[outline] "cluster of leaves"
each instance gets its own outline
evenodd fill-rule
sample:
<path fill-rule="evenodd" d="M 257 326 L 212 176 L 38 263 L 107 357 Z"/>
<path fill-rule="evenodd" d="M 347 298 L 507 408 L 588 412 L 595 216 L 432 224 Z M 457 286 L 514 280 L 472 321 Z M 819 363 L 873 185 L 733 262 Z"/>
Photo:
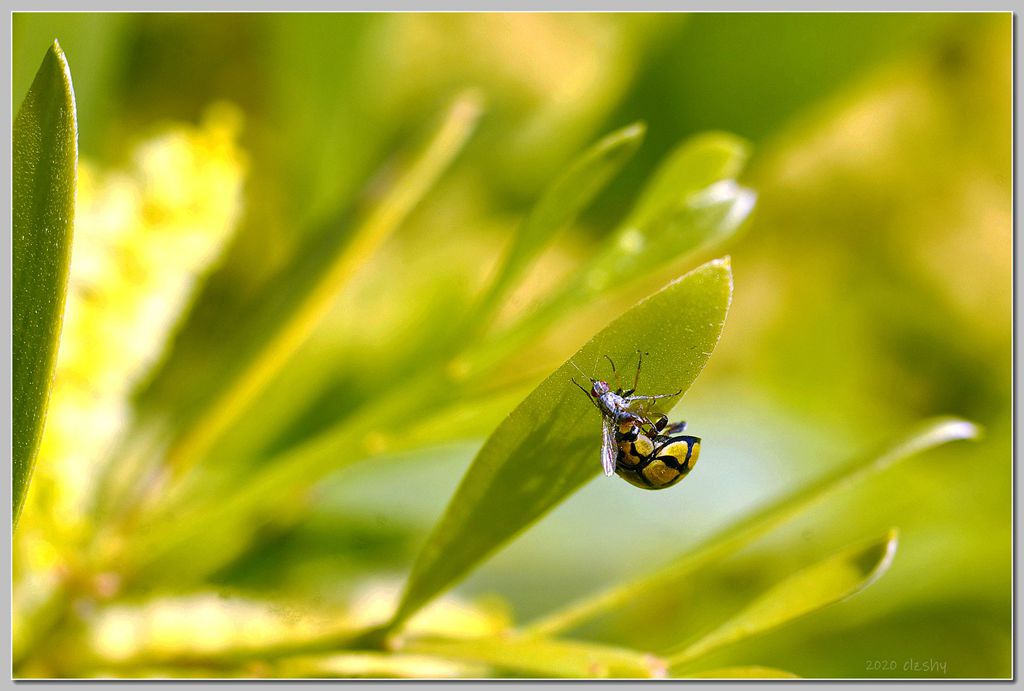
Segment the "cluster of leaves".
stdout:
<path fill-rule="evenodd" d="M 570 227 L 639 148 L 645 128 L 636 124 L 610 134 L 582 153 L 551 183 L 522 223 L 480 297 L 426 348 L 409 354 L 412 374 L 374 391 L 355 412 L 252 465 L 226 463 L 219 473 L 211 461 L 231 458 L 225 438 L 323 320 L 334 300 L 444 174 L 472 133 L 481 108 L 472 94 L 459 97 L 427 144 L 399 171 L 349 230 L 315 233 L 290 264 L 264 285 L 219 351 L 208 354 L 213 377 L 195 377 L 172 398 L 166 383 L 183 375 L 173 351 L 139 399 L 136 418 L 111 457 L 93 513 L 94 530 L 72 585 L 114 572 L 118 586 L 104 597 L 130 600 L 161 589 L 200 588 L 247 549 L 274 510 L 283 510 L 330 472 L 380 454 L 367 434 L 381 420 L 420 419 L 400 440 L 406 450 L 491 431 L 413 565 L 401 598 L 391 615 L 355 629 L 309 635 L 286 646 L 231 650 L 159 661 L 164 671 L 199 663 L 220 676 L 250 673 L 253 659 L 274 664 L 269 672 L 303 677 L 331 674 L 325 659 L 372 660 L 373 675 L 431 675 L 412 661 L 455 661 L 495 675 L 556 677 L 673 675 L 706 677 L 785 676 L 787 672 L 761 667 L 709 669 L 701 662 L 711 652 L 854 594 L 886 571 L 896 550 L 896 531 L 846 548 L 787 576 L 714 628 L 673 650 L 639 651 L 566 636 L 581 625 L 705 569 L 838 491 L 902 459 L 946 442 L 975 436 L 973 425 L 953 418 L 928 421 L 881 453 L 870 454 L 748 516 L 661 568 L 562 608 L 534 622 L 478 637 L 417 634 L 413 618 L 489 556 L 565 500 L 599 471 L 596 414 L 571 383 L 574 362 L 588 366 L 606 354 L 625 357 L 642 348 L 645 354 L 645 386 L 654 391 L 686 391 L 703 369 L 720 337 L 733 294 L 729 259 L 706 261 L 635 304 L 596 333 L 537 384 L 535 371 L 508 375 L 509 363 L 570 313 L 637 290 L 638 276 L 665 281 L 737 231 L 753 208 L 754 194 L 736 182 L 749 153 L 745 142 L 714 132 L 688 139 L 671 152 L 616 230 L 562 283 L 509 324 L 497 316 L 557 234 Z M 15 453 L 14 458 L 15 518 L 27 489 L 58 343 L 71 234 L 76 162 L 74 102 L 66 61 L 56 44 L 47 55 L 15 124 Z M 125 675 L 154 673 L 156 661 L 135 658 L 125 670 L 102 658 L 67 674 L 106 670 Z M 78 616 L 71 603 L 83 595 L 70 587 L 49 632 L 53 633 Z M 477 412 L 468 428 L 445 423 L 468 409 Z"/>

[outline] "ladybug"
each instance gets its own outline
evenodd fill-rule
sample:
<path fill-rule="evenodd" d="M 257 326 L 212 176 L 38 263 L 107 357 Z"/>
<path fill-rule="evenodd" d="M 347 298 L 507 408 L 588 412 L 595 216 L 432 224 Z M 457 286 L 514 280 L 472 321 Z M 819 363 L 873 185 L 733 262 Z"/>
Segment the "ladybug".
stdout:
<path fill-rule="evenodd" d="M 660 489 L 672 486 L 688 474 L 699 456 L 701 438 L 678 434 L 685 430 L 686 422 L 669 424 L 667 416 L 659 413 L 653 418 L 642 409 L 648 402 L 678 395 L 681 391 L 670 394 L 635 395 L 642 364 L 642 353 L 638 353 L 638 363 L 632 389 L 622 390 L 613 360 L 606 355 L 616 379 L 617 388 L 613 390 L 607 382 L 588 377 L 592 385 L 589 390 L 573 380 L 602 415 L 602 466 L 607 477 L 616 474 L 631 484 L 646 489 Z"/>

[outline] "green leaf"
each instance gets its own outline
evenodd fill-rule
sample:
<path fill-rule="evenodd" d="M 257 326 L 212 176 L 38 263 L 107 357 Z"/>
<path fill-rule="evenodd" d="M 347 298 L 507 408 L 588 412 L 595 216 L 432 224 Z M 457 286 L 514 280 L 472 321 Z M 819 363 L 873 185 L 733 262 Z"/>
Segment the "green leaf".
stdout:
<path fill-rule="evenodd" d="M 897 533 L 894 528 L 885 536 L 866 545 L 857 545 L 797 572 L 770 588 L 741 611 L 695 643 L 668 658 L 671 666 L 679 665 L 704 655 L 718 648 L 759 634 L 848 597 L 867 587 L 888 570 L 897 549 Z"/>
<path fill-rule="evenodd" d="M 671 206 L 641 225 L 623 227 L 584 273 L 578 289 L 581 295 L 597 294 L 618 283 L 625 283 L 641 273 L 653 271 L 680 257 L 708 245 L 721 241 L 735 233 L 753 210 L 756 198 L 753 192 L 736 184 L 733 180 L 726 179 L 695 192 L 677 205 Z"/>
<path fill-rule="evenodd" d="M 665 676 L 666 664 L 654 655 L 633 650 L 577 641 L 513 636 L 461 640 L 441 639 L 424 639 L 412 641 L 402 646 L 402 652 L 422 654 L 445 659 L 483 663 L 502 669 L 538 677 L 583 678 L 648 678 Z"/>
<path fill-rule="evenodd" d="M 77 124 L 70 70 L 60 45 L 55 40 L 44 58 L 13 125 L 13 226 L 12 329 L 13 409 L 12 426 L 13 517 L 16 524 L 24 502 L 45 421 L 45 415 L 57 357 L 67 286 L 72 239 L 77 169 Z"/>
<path fill-rule="evenodd" d="M 686 202 L 687 197 L 721 180 L 735 179 L 740 173 L 750 157 L 750 145 L 735 135 L 718 132 L 709 132 L 697 135 L 679 144 L 664 160 L 646 187 L 624 225 L 626 228 L 646 226 L 668 210 Z"/>
<path fill-rule="evenodd" d="M 680 675 L 680 678 L 715 679 L 772 679 L 799 678 L 799 676 L 791 672 L 775 668 L 759 666 L 744 666 L 740 667 L 721 668 Z"/>
<path fill-rule="evenodd" d="M 641 393 L 666 393 L 687 389 L 704 367 L 721 334 L 732 293 L 732 275 L 728 260 L 716 260 L 701 266 L 633 307 L 594 337 L 542 383 L 501 424 L 478 453 L 446 511 L 414 563 L 405 593 L 391 626 L 397 626 L 495 550 L 545 514 L 600 471 L 600 417 L 588 400 L 571 381 L 579 375 L 572 362 L 590 372 L 607 355 L 617 359 L 625 368 L 638 349 L 645 351 Z M 620 491 L 636 491 L 623 482 Z"/>
<path fill-rule="evenodd" d="M 721 242 L 734 234 L 752 211 L 757 196 L 750 190 L 739 186 L 734 178 L 748 161 L 749 147 L 741 140 L 726 134 L 710 133 L 691 138 L 679 145 L 655 174 L 627 219 L 601 246 L 594 256 L 555 292 L 530 313 L 496 338 L 463 354 L 457 362 L 467 376 L 482 376 L 560 319 L 567 310 L 574 309 L 598 296 L 633 282 L 638 275 L 649 276 L 681 260 L 695 251 Z"/>
<path fill-rule="evenodd" d="M 629 216 L 586 272 L 581 272 L 580 290 L 586 293 L 597 293 L 618 282 L 626 282 L 640 272 L 648 272 L 692 251 L 725 239 L 736 232 L 752 211 L 757 197 L 751 190 L 739 186 L 734 180 L 749 159 L 749 144 L 730 134 L 712 132 L 696 136 L 680 144 L 666 159 L 652 178 Z"/>
<path fill-rule="evenodd" d="M 248 324 L 249 328 L 237 341 L 240 347 L 232 352 L 220 379 L 224 384 L 194 416 L 195 422 L 177 442 L 168 457 L 168 464 L 179 469 L 197 462 L 223 431 L 239 417 L 254 397 L 307 338 L 358 269 L 405 219 L 449 166 L 473 132 L 480 113 L 480 106 L 475 95 L 467 93 L 454 102 L 440 127 L 425 148 L 352 234 L 323 233 L 286 273 L 266 287 L 258 315 Z"/>
<path fill-rule="evenodd" d="M 510 288 L 514 285 L 530 262 L 553 238 L 556 233 L 570 224 L 631 158 L 643 140 L 645 129 L 642 123 L 636 123 L 610 134 L 584 152 L 550 185 L 521 225 L 499 271 L 477 309 L 476 317 L 482 327 Z"/>
<path fill-rule="evenodd" d="M 539 635 L 549 635 L 571 629 L 601 614 L 626 606 L 641 593 L 667 590 L 690 574 L 719 560 L 749 544 L 766 533 L 839 492 L 889 467 L 897 462 L 950 441 L 972 439 L 980 434 L 979 428 L 972 423 L 954 418 L 939 418 L 923 422 L 901 439 L 882 452 L 855 459 L 818 481 L 788 495 L 728 527 L 693 551 L 651 574 L 616 586 L 580 601 L 547 616 L 526 627 L 526 631 Z"/>

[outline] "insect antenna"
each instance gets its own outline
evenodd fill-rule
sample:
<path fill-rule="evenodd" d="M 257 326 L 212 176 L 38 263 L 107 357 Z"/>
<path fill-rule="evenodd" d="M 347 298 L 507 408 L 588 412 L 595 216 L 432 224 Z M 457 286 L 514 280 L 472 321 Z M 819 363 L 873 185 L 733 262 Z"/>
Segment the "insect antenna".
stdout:
<path fill-rule="evenodd" d="M 589 399 L 591 397 L 591 393 L 584 387 L 577 382 L 573 377 L 571 380 L 573 384 L 577 386 L 582 391 L 586 394 Z"/>
<path fill-rule="evenodd" d="M 569 362 L 573 367 L 579 371 L 582 376 L 585 377 L 592 382 L 595 382 L 594 378 L 589 376 L 585 374 L 581 368 L 570 358 Z"/>

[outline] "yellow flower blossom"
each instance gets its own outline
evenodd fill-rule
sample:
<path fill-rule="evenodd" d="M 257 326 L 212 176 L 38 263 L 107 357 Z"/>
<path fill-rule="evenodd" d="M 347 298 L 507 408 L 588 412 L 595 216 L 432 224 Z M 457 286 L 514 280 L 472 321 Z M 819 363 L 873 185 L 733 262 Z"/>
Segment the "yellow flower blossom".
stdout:
<path fill-rule="evenodd" d="M 56 529 L 66 535 L 79 530 L 100 464 L 130 415 L 129 398 L 133 388 L 154 364 L 192 297 L 197 280 L 221 252 L 240 215 L 247 160 L 237 141 L 243 120 L 238 110 L 227 103 L 210 107 L 199 126 L 175 125 L 144 141 L 134 151 L 126 170 L 106 171 L 87 159 L 80 162 L 74 238 L 65 318 L 49 412 L 26 514 L 26 528 L 47 515 Z"/>

